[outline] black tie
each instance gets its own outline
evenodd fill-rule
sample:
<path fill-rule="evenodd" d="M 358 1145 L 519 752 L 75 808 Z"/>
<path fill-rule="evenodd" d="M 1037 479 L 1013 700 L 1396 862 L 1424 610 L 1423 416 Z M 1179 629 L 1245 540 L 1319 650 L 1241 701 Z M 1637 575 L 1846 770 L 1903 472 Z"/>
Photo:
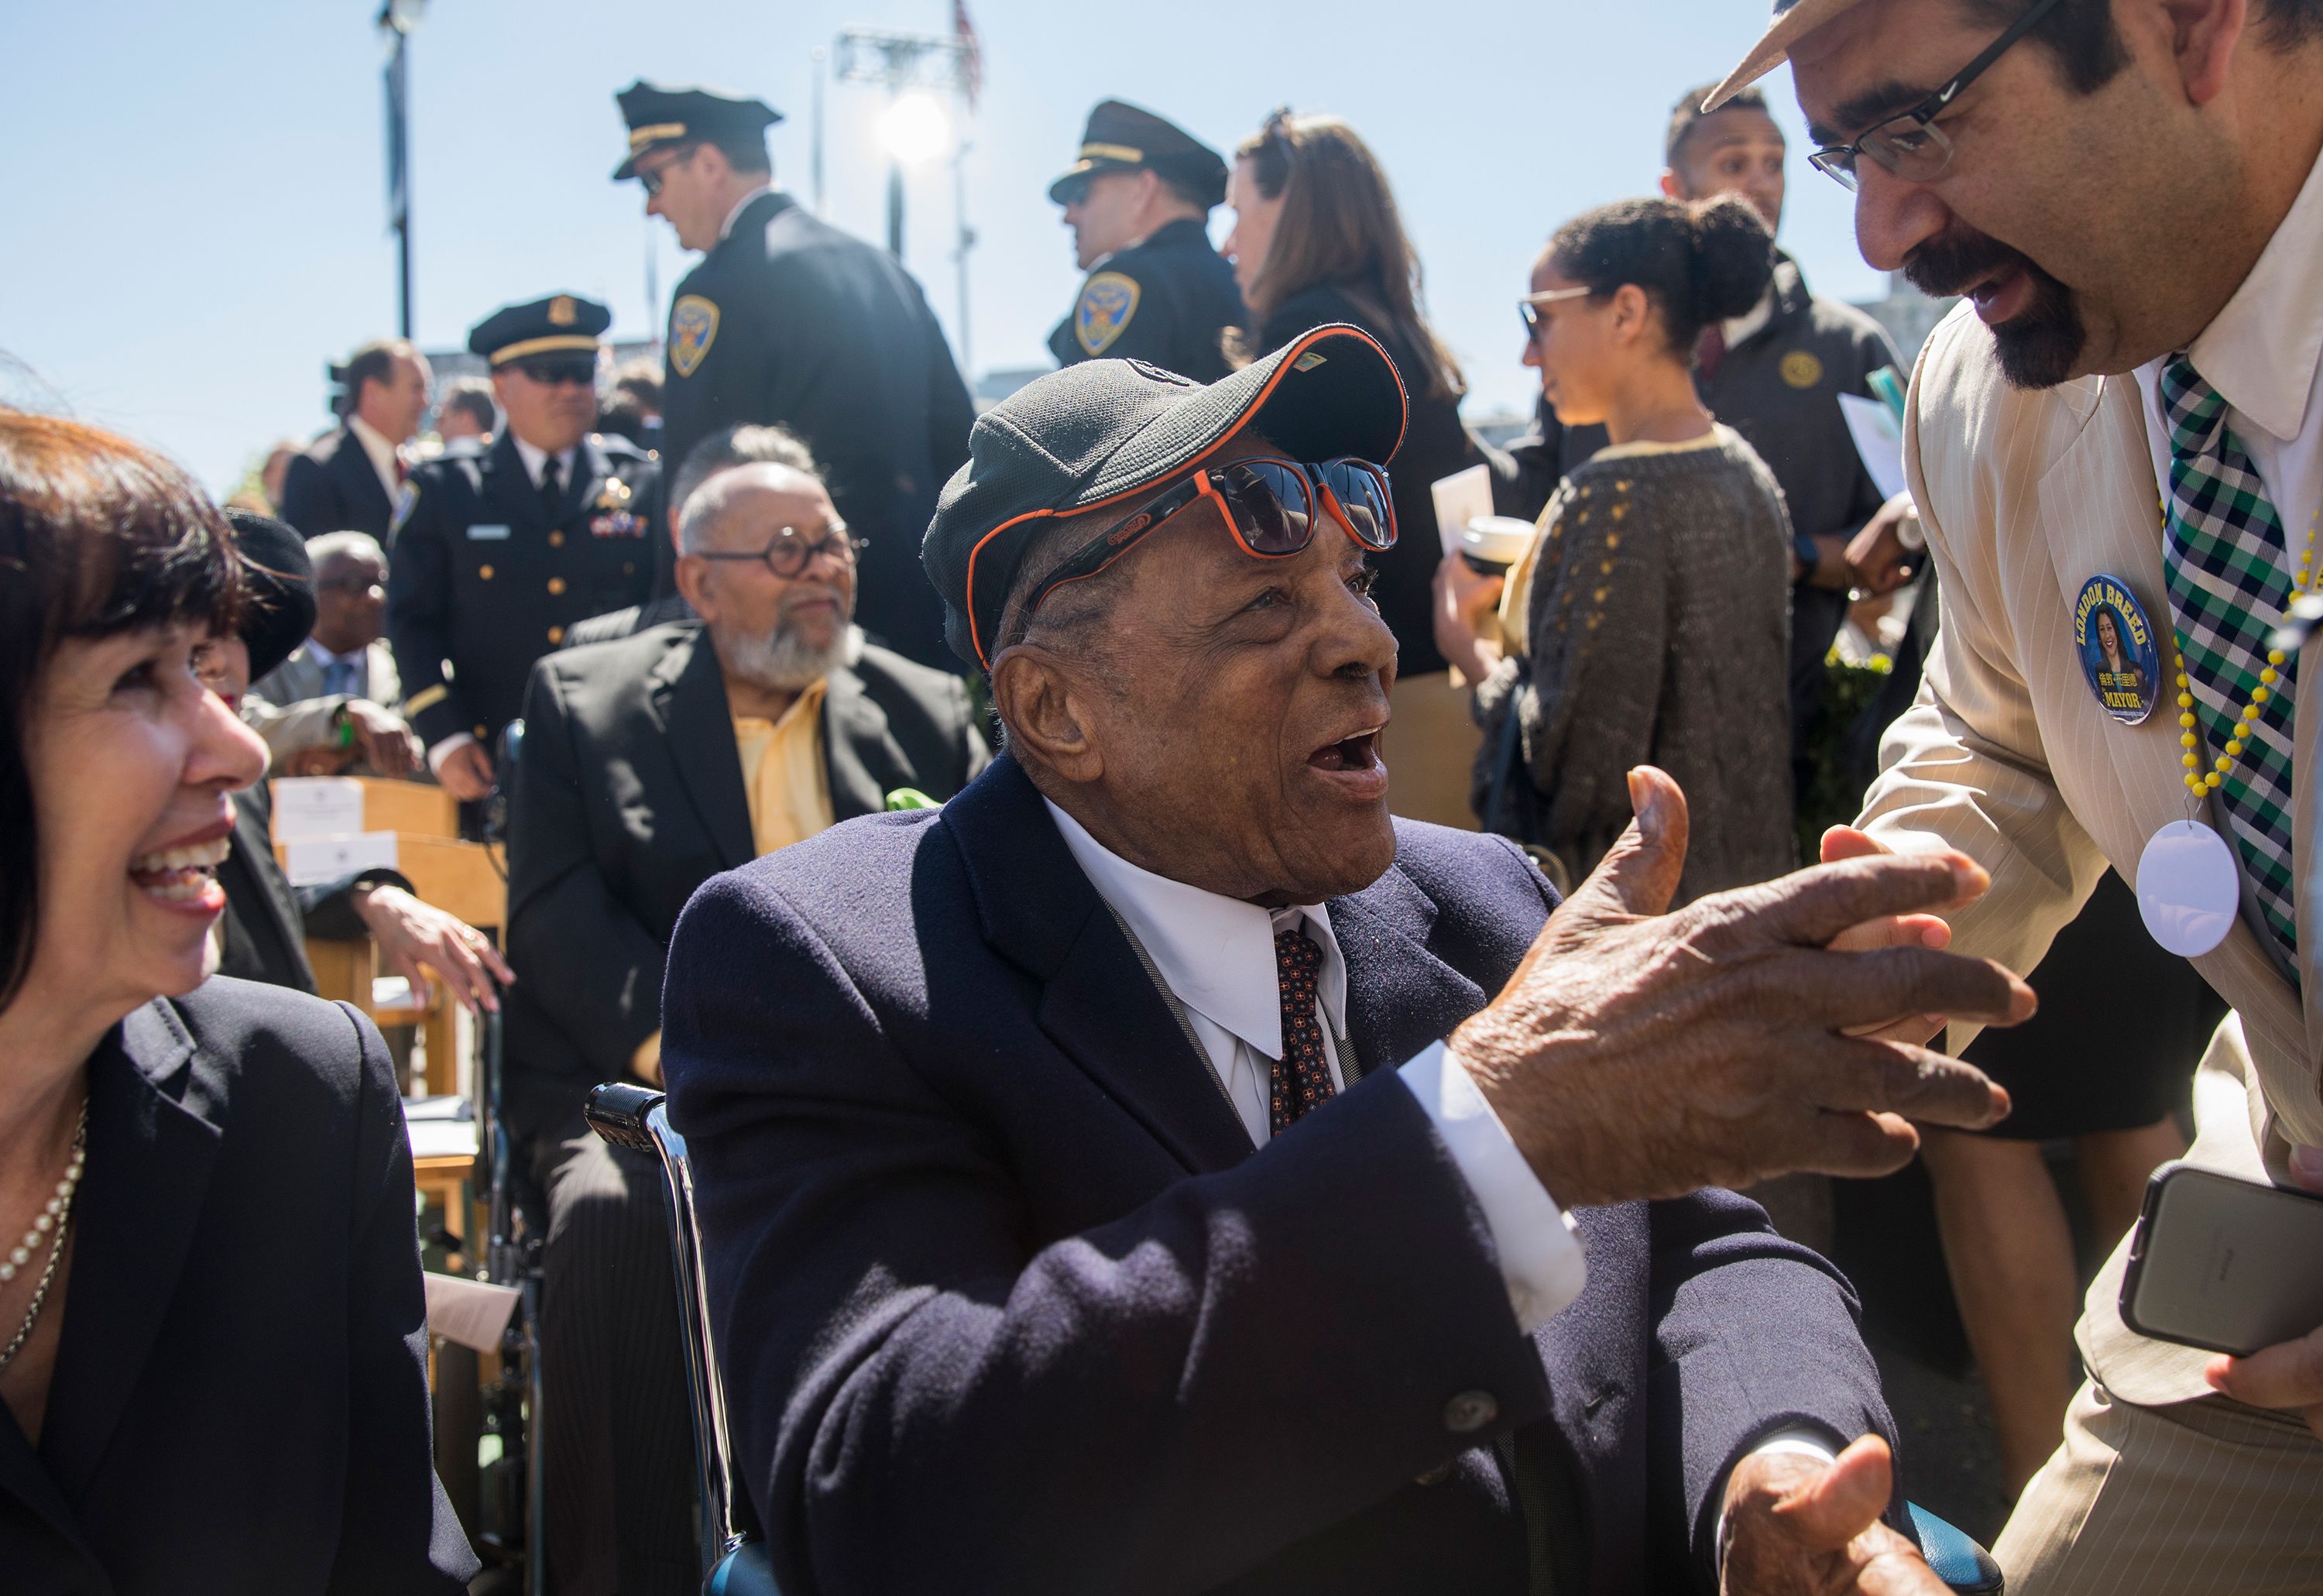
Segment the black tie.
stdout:
<path fill-rule="evenodd" d="M 544 461 L 540 480 L 539 490 L 544 509 L 552 521 L 556 518 L 561 507 L 562 491 L 559 462 L 556 456 L 549 455 Z"/>

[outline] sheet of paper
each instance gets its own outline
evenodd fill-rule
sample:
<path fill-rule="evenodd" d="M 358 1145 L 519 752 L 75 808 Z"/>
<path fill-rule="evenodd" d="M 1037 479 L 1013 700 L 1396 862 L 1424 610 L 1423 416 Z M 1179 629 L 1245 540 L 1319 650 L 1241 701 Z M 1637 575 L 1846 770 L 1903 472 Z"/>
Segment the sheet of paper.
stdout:
<path fill-rule="evenodd" d="M 474 1120 L 419 1118 L 407 1120 L 407 1136 L 413 1158 L 452 1157 L 473 1157 L 479 1151 L 478 1125 Z"/>
<path fill-rule="evenodd" d="M 1891 498 L 1905 491 L 1901 425 L 1887 405 L 1877 399 L 1844 393 L 1839 395 L 1841 408 L 1861 460 L 1884 498 Z"/>
<path fill-rule="evenodd" d="M 521 1292 L 516 1288 L 432 1272 L 423 1274 L 427 1326 L 431 1333 L 481 1353 L 496 1352 Z"/>
<path fill-rule="evenodd" d="M 398 868 L 398 848 L 396 833 L 381 831 L 304 838 L 286 843 L 285 874 L 294 887 L 332 882 L 366 868 Z"/>
<path fill-rule="evenodd" d="M 362 782 L 348 777 L 284 777 L 273 782 L 273 841 L 287 842 L 301 839 L 359 832 L 364 830 L 364 795 Z"/>
<path fill-rule="evenodd" d="M 1433 482 L 1431 491 L 1443 553 L 1447 555 L 1459 550 L 1461 535 L 1471 520 L 1493 514 L 1490 466 L 1480 464 Z"/>

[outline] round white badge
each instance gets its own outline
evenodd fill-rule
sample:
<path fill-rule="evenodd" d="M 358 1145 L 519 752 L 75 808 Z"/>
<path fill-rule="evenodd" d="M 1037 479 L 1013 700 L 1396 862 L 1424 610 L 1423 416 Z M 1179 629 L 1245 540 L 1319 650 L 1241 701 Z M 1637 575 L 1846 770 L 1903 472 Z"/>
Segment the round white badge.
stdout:
<path fill-rule="evenodd" d="M 2239 876 L 2229 846 L 2210 826 L 2192 820 L 2168 823 L 2155 832 L 2141 855 L 2135 885 L 2143 921 L 2157 942 L 2172 954 L 2194 959 L 2218 947 L 2233 925 L 2239 905 Z"/>

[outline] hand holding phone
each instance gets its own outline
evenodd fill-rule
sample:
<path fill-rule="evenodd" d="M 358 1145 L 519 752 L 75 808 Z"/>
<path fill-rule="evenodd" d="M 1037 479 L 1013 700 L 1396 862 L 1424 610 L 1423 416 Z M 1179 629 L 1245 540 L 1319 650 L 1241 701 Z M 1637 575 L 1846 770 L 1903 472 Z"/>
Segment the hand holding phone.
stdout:
<path fill-rule="evenodd" d="M 2123 1284 L 2120 1306 L 2125 1323 L 2144 1335 L 2245 1358 L 2271 1346 L 2308 1337 L 2323 1326 L 2323 1196 L 2251 1181 L 2174 1161 L 2158 1169 L 2149 1183 Z"/>

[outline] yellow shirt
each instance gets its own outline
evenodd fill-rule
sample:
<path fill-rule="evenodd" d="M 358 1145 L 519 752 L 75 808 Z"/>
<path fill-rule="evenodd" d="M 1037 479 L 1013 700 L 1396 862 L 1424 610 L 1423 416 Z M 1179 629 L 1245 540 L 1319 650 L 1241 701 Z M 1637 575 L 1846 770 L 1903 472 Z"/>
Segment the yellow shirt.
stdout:
<path fill-rule="evenodd" d="M 733 723 L 757 852 L 761 856 L 813 835 L 835 824 L 821 734 L 821 715 L 826 683 L 819 680 L 803 692 L 777 720 L 736 715 Z"/>

